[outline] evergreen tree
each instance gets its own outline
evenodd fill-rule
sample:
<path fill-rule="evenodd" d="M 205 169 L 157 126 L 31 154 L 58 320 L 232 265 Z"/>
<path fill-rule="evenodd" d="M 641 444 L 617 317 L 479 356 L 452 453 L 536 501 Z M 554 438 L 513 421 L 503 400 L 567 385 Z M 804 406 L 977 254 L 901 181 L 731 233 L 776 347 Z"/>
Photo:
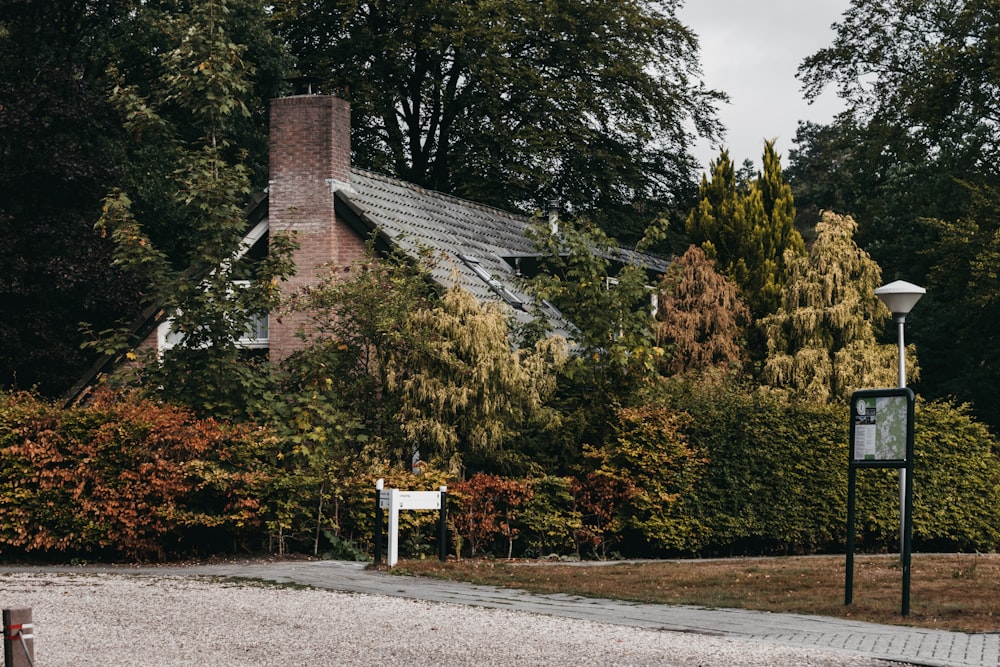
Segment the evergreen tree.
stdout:
<path fill-rule="evenodd" d="M 390 370 L 388 387 L 401 396 L 401 407 L 396 417 L 404 435 L 413 449 L 431 449 L 428 453 L 454 471 L 459 471 L 470 455 L 490 455 L 501 449 L 522 424 L 541 411 L 544 400 L 554 388 L 553 369 L 544 362 L 550 345 L 543 343 L 539 350 L 512 350 L 509 320 L 501 305 L 496 303 L 481 305 L 466 290 L 456 287 L 447 291 L 437 305 L 412 311 L 403 323 L 404 338 L 412 343 L 395 358 Z"/>
<path fill-rule="evenodd" d="M 756 181 L 757 188 L 761 193 L 765 215 L 769 224 L 762 231 L 765 257 L 776 257 L 777 269 L 771 274 L 773 280 L 767 287 L 770 291 L 772 284 L 780 290 L 787 275 L 787 268 L 784 264 L 784 251 L 789 248 L 797 254 L 804 254 L 804 246 L 801 236 L 794 226 L 796 211 L 791 185 L 783 178 L 780 157 L 774 147 L 774 140 L 766 141 L 762 161 L 763 169 Z"/>
<path fill-rule="evenodd" d="M 847 399 L 858 388 L 895 386 L 897 377 L 897 347 L 893 344 L 879 345 L 876 339 L 876 326 L 886 321 L 890 314 L 873 292 L 881 283 L 881 268 L 853 241 L 858 225 L 849 217 L 826 212 L 817 226 L 817 238 L 808 255 L 789 258 L 790 275 L 782 293 L 781 309 L 757 322 L 766 339 L 767 353 L 761 379 L 764 384 L 800 399 L 822 402 Z M 918 376 L 912 345 L 907 366 L 910 377 Z"/>
<path fill-rule="evenodd" d="M 686 228 L 690 241 L 701 246 L 709 258 L 716 260 L 719 269 L 736 282 L 756 318 L 774 311 L 780 300 L 781 289 L 788 274 L 786 263 L 786 249 L 794 256 L 804 253 L 804 244 L 801 236 L 794 226 L 795 209 L 791 188 L 783 179 L 780 161 L 772 140 L 765 143 L 763 169 L 755 179 L 739 182 L 734 165 L 726 150 L 722 150 L 718 159 L 711 163 L 711 180 L 704 174 L 700 187 L 699 204 L 687 215 Z"/>
<path fill-rule="evenodd" d="M 750 311 L 740 298 L 738 288 L 714 269 L 714 264 L 698 246 L 691 246 L 684 255 L 672 263 L 660 284 L 657 315 L 657 332 L 660 345 L 667 351 L 660 371 L 668 375 L 714 368 L 737 369 L 746 359 L 745 335 L 750 319 Z"/>

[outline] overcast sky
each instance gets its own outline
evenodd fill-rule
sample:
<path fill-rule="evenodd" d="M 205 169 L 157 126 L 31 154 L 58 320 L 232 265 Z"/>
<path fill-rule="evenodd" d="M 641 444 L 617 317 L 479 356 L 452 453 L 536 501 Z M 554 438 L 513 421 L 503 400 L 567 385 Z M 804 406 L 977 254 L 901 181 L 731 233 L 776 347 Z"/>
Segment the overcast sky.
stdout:
<path fill-rule="evenodd" d="M 796 71 L 804 58 L 831 44 L 834 36 L 831 26 L 850 5 L 850 0 L 687 0 L 679 13 L 680 18 L 699 38 L 706 86 L 727 92 L 731 99 L 730 104 L 721 106 L 719 116 L 727 131 L 724 143 L 737 166 L 749 157 L 759 169 L 765 139 L 777 138 L 776 146 L 785 167 L 799 119 L 827 123 L 842 106 L 838 98 L 829 91 L 811 105 L 804 100 Z M 705 144 L 698 147 L 695 154 L 707 171 L 709 161 L 718 156 L 718 147 Z"/>

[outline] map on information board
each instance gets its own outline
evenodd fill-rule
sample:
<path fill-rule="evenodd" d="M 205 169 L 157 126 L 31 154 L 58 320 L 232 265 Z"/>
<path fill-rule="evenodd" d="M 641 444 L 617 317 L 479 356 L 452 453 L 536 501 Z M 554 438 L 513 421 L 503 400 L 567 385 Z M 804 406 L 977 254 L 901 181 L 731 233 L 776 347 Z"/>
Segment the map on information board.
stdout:
<path fill-rule="evenodd" d="M 899 461 L 906 460 L 908 427 L 908 397 L 901 395 L 894 396 L 875 396 L 855 397 L 853 416 L 853 437 L 854 450 L 851 455 L 855 461 Z"/>

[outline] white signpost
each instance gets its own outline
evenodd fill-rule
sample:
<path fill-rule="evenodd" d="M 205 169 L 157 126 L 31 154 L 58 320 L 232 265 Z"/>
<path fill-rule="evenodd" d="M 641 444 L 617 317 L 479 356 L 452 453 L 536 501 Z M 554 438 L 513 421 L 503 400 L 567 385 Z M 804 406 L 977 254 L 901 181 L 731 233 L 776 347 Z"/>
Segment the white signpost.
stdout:
<path fill-rule="evenodd" d="M 378 507 L 382 510 L 388 510 L 388 541 L 387 566 L 392 567 L 398 563 L 398 544 L 399 510 L 439 510 L 442 514 L 441 523 L 444 527 L 444 508 L 442 501 L 447 491 L 447 487 L 441 486 L 439 491 L 404 491 L 397 489 L 383 489 L 383 480 L 379 479 L 376 486 L 378 497 Z M 442 544 L 441 553 L 445 554 L 445 549 Z"/>

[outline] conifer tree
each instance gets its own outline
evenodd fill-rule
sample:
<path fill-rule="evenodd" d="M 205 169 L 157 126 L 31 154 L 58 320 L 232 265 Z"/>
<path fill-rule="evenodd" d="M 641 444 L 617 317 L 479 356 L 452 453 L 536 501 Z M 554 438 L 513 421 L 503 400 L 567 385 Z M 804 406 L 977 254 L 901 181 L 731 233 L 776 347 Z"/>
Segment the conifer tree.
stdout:
<path fill-rule="evenodd" d="M 782 294 L 782 304 L 778 311 L 761 319 L 758 324 L 766 339 L 767 356 L 762 372 L 763 384 L 784 391 L 796 398 L 824 402 L 848 398 L 852 391 L 865 387 L 896 386 L 896 345 L 876 343 L 876 327 L 887 320 L 890 314 L 873 292 L 881 284 L 881 271 L 877 263 L 854 242 L 857 223 L 850 217 L 824 211 L 822 220 L 817 224 L 817 239 L 807 256 L 790 256 L 788 260 L 790 275 Z M 911 346 L 907 363 L 911 377 L 917 377 L 915 352 Z"/>
<path fill-rule="evenodd" d="M 774 140 L 765 141 L 765 150 L 762 158 L 763 170 L 759 175 L 755 184 L 761 195 L 766 225 L 759 229 L 764 259 L 767 264 L 766 269 L 760 272 L 762 300 L 772 311 L 780 302 L 781 290 L 788 276 L 785 251 L 792 250 L 795 255 L 801 256 L 805 251 L 803 239 L 794 226 L 796 212 L 791 187 L 784 179 L 779 156 L 774 147 Z"/>
<path fill-rule="evenodd" d="M 745 361 L 746 353 L 744 337 L 750 318 L 750 311 L 740 298 L 738 288 L 715 270 L 714 264 L 698 246 L 691 246 L 684 255 L 673 263 L 661 282 L 657 314 L 657 331 L 660 345 L 668 351 L 661 366 L 661 371 L 668 375 L 717 367 L 737 367 Z"/>
<path fill-rule="evenodd" d="M 554 390 L 553 368 L 544 361 L 563 357 L 553 339 L 542 343 L 534 350 L 512 350 L 509 320 L 501 305 L 495 303 L 482 305 L 466 290 L 456 287 L 447 291 L 436 306 L 421 308 L 411 313 L 404 323 L 404 338 L 411 342 L 394 361 L 388 377 L 390 389 L 401 396 L 401 407 L 397 418 L 404 435 L 414 449 L 429 448 L 428 454 L 458 472 L 468 454 L 490 454 L 501 448 L 517 426 L 541 411 L 544 398 Z"/>
<path fill-rule="evenodd" d="M 771 140 L 765 144 L 762 170 L 756 179 L 740 182 L 727 150 L 722 150 L 718 159 L 711 163 L 711 181 L 704 175 L 700 187 L 699 203 L 690 213 L 686 222 L 686 230 L 691 242 L 701 246 L 709 258 L 716 260 L 718 269 L 735 281 L 755 316 L 760 317 L 774 311 L 780 300 L 781 289 L 787 276 L 785 250 L 791 250 L 794 256 L 805 252 L 801 236 L 794 227 L 794 203 L 790 187 L 783 179 L 779 157 Z"/>
<path fill-rule="evenodd" d="M 699 189 L 699 201 L 695 208 L 690 212 L 686 221 L 686 232 L 691 242 L 702 247 L 707 257 L 720 263 L 724 268 L 728 268 L 730 258 L 734 256 L 738 249 L 733 243 L 743 234 L 742 213 L 738 201 L 736 170 L 727 150 L 722 149 L 718 158 L 710 163 L 711 180 L 707 175 L 703 174 Z"/>

